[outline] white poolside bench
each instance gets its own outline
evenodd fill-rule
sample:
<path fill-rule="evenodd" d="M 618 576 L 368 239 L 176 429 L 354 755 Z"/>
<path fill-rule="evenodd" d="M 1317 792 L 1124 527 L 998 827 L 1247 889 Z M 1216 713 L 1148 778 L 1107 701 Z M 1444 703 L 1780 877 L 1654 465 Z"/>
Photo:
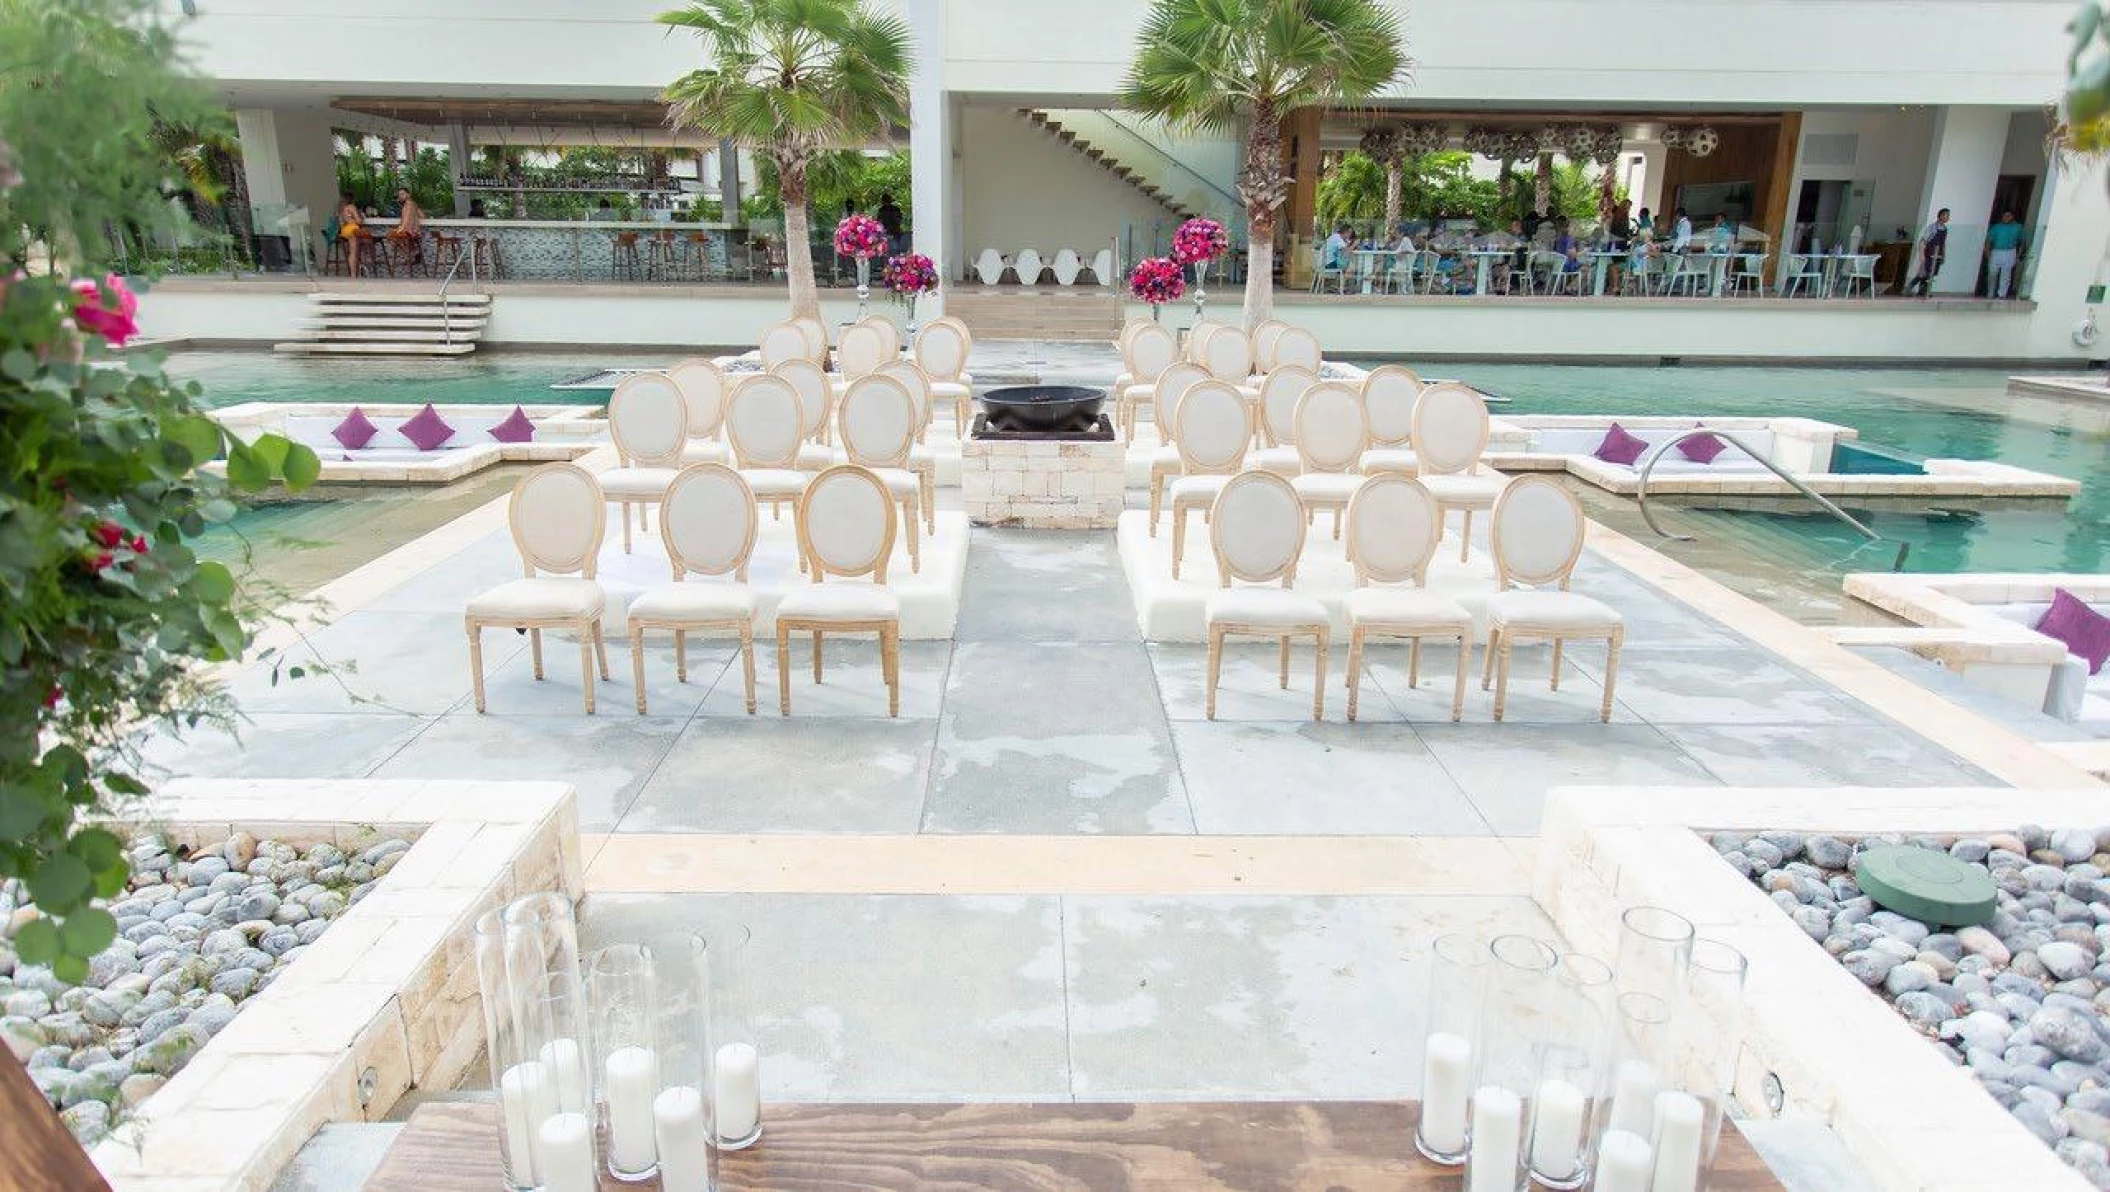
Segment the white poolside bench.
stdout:
<path fill-rule="evenodd" d="M 449 482 L 501 463 L 574 460 L 605 440 L 605 426 L 592 407 L 522 406 L 535 426 L 535 439 L 522 443 L 498 443 L 489 432 L 511 415 L 512 406 L 436 406 L 437 412 L 455 432 L 444 445 L 424 452 L 402 434 L 400 427 L 422 407 L 402 404 L 360 406 L 378 431 L 365 447 L 347 450 L 332 434 L 353 406 L 316 403 L 250 403 L 213 413 L 233 433 L 246 440 L 270 431 L 314 449 L 322 466 L 322 482 L 435 484 Z"/>

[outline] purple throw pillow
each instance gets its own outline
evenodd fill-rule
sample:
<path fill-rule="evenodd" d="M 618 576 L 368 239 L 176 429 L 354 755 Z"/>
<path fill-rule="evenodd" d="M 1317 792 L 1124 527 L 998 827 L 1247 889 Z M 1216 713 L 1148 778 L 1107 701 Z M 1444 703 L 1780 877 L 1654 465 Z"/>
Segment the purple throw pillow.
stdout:
<path fill-rule="evenodd" d="M 333 430 L 331 434 L 347 451 L 358 450 L 366 446 L 378 432 L 379 428 L 367 418 L 362 409 L 355 406 Z"/>
<path fill-rule="evenodd" d="M 2087 661 L 2090 675 L 2099 673 L 2110 658 L 2110 620 L 2067 590 L 2061 588 L 2055 590 L 2051 607 L 2035 627 L 2037 631 L 2063 643 L 2071 653 Z"/>
<path fill-rule="evenodd" d="M 1683 440 L 1678 445 L 1679 452 L 1687 458 L 1697 463 L 1708 464 L 1728 448 L 1728 444 L 1712 433 L 1694 436 Z"/>
<path fill-rule="evenodd" d="M 489 433 L 494 440 L 503 443 L 525 443 L 533 440 L 535 427 L 520 405 L 516 405 L 510 415 L 503 421 L 490 429 Z"/>
<path fill-rule="evenodd" d="M 1642 456 L 1648 447 L 1647 442 L 1628 432 L 1619 424 L 1614 421 L 1594 454 L 1596 458 L 1607 462 L 1624 465 L 1631 465 Z"/>
<path fill-rule="evenodd" d="M 421 451 L 434 451 L 449 441 L 454 435 L 454 429 L 440 416 L 429 402 L 416 414 L 401 425 L 400 432 Z"/>

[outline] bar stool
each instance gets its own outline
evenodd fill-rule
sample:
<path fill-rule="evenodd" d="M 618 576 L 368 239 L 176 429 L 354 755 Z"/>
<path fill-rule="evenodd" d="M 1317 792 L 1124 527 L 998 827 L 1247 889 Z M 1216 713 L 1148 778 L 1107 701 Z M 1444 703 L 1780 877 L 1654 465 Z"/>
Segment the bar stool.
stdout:
<path fill-rule="evenodd" d="M 323 269 L 324 274 L 349 275 L 349 265 L 347 245 L 342 237 L 324 234 L 325 251 Z"/>
<path fill-rule="evenodd" d="M 502 276 L 503 266 L 498 239 L 494 234 L 471 234 L 471 270 L 490 280 Z"/>
<path fill-rule="evenodd" d="M 646 246 L 646 273 L 651 279 L 662 281 L 673 280 L 682 258 L 681 245 L 674 230 L 661 230 L 651 233 Z"/>
<path fill-rule="evenodd" d="M 434 247 L 430 260 L 432 273 L 436 276 L 444 276 L 460 261 L 462 253 L 462 238 L 435 231 L 433 235 Z"/>
<path fill-rule="evenodd" d="M 702 281 L 707 279 L 710 256 L 709 248 L 710 238 L 707 233 L 700 231 L 691 231 L 685 236 L 686 245 L 685 252 L 687 261 L 693 280 Z"/>
<path fill-rule="evenodd" d="M 632 280 L 642 280 L 643 274 L 639 246 L 640 234 L 634 231 L 615 233 L 613 237 L 611 276 L 618 279 L 626 276 Z"/>

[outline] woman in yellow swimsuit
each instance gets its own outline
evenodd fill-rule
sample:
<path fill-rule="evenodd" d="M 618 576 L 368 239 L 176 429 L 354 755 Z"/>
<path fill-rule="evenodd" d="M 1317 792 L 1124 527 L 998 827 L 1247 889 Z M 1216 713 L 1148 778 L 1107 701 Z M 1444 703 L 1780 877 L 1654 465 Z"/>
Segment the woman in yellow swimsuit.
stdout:
<path fill-rule="evenodd" d="M 361 239 L 363 231 L 361 222 L 363 218 L 349 192 L 342 192 L 340 209 L 338 215 L 339 235 L 347 244 L 349 275 L 356 278 L 360 273 Z"/>

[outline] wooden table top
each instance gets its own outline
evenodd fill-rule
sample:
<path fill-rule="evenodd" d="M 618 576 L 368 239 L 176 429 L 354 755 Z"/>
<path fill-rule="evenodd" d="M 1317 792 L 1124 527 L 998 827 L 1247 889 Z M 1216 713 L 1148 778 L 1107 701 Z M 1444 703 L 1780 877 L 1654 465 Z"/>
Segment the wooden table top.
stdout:
<path fill-rule="evenodd" d="M 1140 1103 L 782 1104 L 766 1107 L 764 1138 L 753 1147 L 721 1156 L 721 1192 L 912 1189 L 929 1192 L 1012 1190 L 1019 1192 L 1290 1192 L 1456 1191 L 1459 1170 L 1431 1164 L 1412 1149 L 1416 1105 L 1396 1102 Z M 367 1192 L 488 1192 L 501 1186 L 495 1101 L 429 1103 L 415 1112 L 366 1186 Z M 1781 1186 L 1737 1129 L 1727 1129 L 1709 1192 L 1779 1192 Z M 602 1189 L 655 1190 L 658 1183 L 620 1184 L 603 1173 Z"/>

